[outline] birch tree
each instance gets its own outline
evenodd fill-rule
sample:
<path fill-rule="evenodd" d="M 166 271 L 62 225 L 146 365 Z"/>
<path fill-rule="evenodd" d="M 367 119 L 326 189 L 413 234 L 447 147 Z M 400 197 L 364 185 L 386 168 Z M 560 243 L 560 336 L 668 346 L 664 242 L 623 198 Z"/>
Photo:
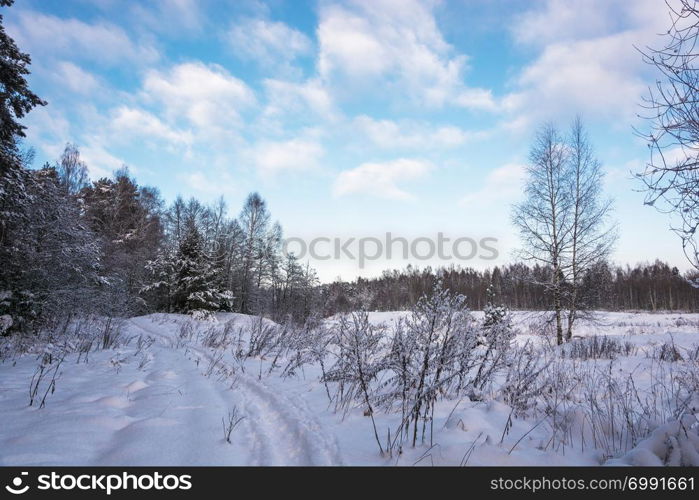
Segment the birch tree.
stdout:
<path fill-rule="evenodd" d="M 258 193 L 251 193 L 247 198 L 238 220 L 245 234 L 245 243 L 242 258 L 242 273 L 239 297 L 239 312 L 248 313 L 252 312 L 253 296 L 256 292 L 255 285 L 256 271 L 261 264 L 261 258 L 264 254 L 263 250 L 265 237 L 269 227 L 270 215 L 265 202 Z"/>
<path fill-rule="evenodd" d="M 586 309 L 586 304 L 580 301 L 584 278 L 594 266 L 608 257 L 617 238 L 616 226 L 609 224 L 612 207 L 612 200 L 603 198 L 603 173 L 600 162 L 596 158 L 580 117 L 576 117 L 572 124 L 568 141 L 570 168 L 568 172 L 572 214 L 570 237 L 570 261 L 568 267 L 569 290 L 566 302 L 568 310 L 566 334 L 567 341 L 572 338 L 573 327 L 581 309 Z"/>
<path fill-rule="evenodd" d="M 515 207 L 513 220 L 521 235 L 523 247 L 520 253 L 523 258 L 538 263 L 551 271 L 545 285 L 551 296 L 551 303 L 554 314 L 557 344 L 571 339 L 575 322 L 586 305 L 581 299 L 581 290 L 585 284 L 584 279 L 593 267 L 607 258 L 616 240 L 616 227 L 610 223 L 612 201 L 603 198 L 603 172 L 579 117 L 573 121 L 569 136 L 564 139 L 552 125 L 545 125 L 538 133 L 530 153 L 524 201 Z"/>
<path fill-rule="evenodd" d="M 565 256 L 571 249 L 572 204 L 569 185 L 569 177 L 570 152 L 563 139 L 553 125 L 547 124 L 538 131 L 529 155 L 529 162 L 526 168 L 527 177 L 524 201 L 514 207 L 513 216 L 513 223 L 519 230 L 523 245 L 520 254 L 523 259 L 540 263 L 551 268 L 550 277 L 546 285 L 552 297 L 557 343 L 562 344 L 564 339 L 563 326 L 563 292 L 565 264 Z"/>

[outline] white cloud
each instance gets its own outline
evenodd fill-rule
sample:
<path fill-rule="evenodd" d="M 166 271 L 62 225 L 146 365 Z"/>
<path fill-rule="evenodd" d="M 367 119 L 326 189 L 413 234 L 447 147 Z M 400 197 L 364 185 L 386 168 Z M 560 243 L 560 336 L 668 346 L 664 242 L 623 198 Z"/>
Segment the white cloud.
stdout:
<path fill-rule="evenodd" d="M 541 48 L 539 54 L 530 64 L 525 66 L 514 80 L 514 91 L 502 99 L 502 107 L 511 113 L 509 128 L 523 128 L 535 121 L 559 117 L 563 114 L 583 113 L 587 117 L 622 120 L 627 123 L 635 117 L 641 97 L 647 88 L 649 67 L 643 61 L 635 47 L 658 43 L 657 34 L 667 28 L 668 17 L 666 3 L 653 0 L 640 0 L 636 2 L 617 0 L 566 1 L 558 0 L 547 0 L 542 8 L 527 12 L 514 24 L 513 32 L 514 40 Z"/>
<path fill-rule="evenodd" d="M 178 176 L 178 178 L 193 190 L 208 196 L 214 196 L 238 194 L 237 185 L 227 172 L 217 172 L 213 178 L 204 174 L 203 172 L 193 172 Z"/>
<path fill-rule="evenodd" d="M 175 130 L 167 125 L 155 116 L 141 109 L 133 108 L 122 106 L 113 111 L 113 117 L 111 123 L 112 128 L 119 137 L 127 136 L 133 138 L 137 138 L 145 142 L 154 138 L 163 140 L 172 145 L 191 145 L 192 141 L 192 135 L 188 132 Z"/>
<path fill-rule="evenodd" d="M 279 69 L 279 66 L 287 66 L 298 56 L 311 54 L 312 42 L 306 35 L 281 22 L 275 22 L 262 19 L 245 19 L 234 24 L 228 32 L 226 37 L 232 48 L 235 55 L 242 59 L 252 60 L 266 67 Z"/>
<path fill-rule="evenodd" d="M 507 200 L 509 204 L 521 196 L 523 183 L 525 176 L 525 169 L 524 165 L 517 163 L 508 163 L 489 172 L 481 189 L 467 194 L 459 200 L 459 206 L 467 206 L 474 209 L 495 204 L 501 205 L 502 200 Z"/>
<path fill-rule="evenodd" d="M 487 90 L 466 88 L 461 79 L 466 65 L 466 56 L 455 53 L 454 48 L 445 41 L 436 23 L 430 4 L 411 0 L 357 0 L 347 5 L 327 5 L 321 8 L 317 35 L 319 44 L 318 71 L 322 80 L 348 96 L 354 95 L 359 89 L 375 93 L 380 89 L 386 90 L 391 98 L 404 94 L 414 102 L 422 105 L 438 107 L 451 103 L 459 106 L 492 109 L 494 103 L 490 102 Z"/>
<path fill-rule="evenodd" d="M 548 45 L 536 61 L 524 68 L 517 80 L 519 89 L 503 99 L 503 108 L 516 112 L 522 112 L 539 119 L 558 115 L 562 112 L 581 113 L 608 118 L 630 118 L 637 109 L 640 97 L 647 87 L 641 74 L 642 64 L 632 44 L 637 38 L 634 33 L 629 32 L 596 39 Z M 638 58 L 637 63 L 631 58 Z"/>
<path fill-rule="evenodd" d="M 268 101 L 264 113 L 269 116 L 275 116 L 285 114 L 292 114 L 303 115 L 308 112 L 327 119 L 333 119 L 337 117 L 338 112 L 326 87 L 317 79 L 313 79 L 300 83 L 274 79 L 266 79 L 264 83 L 265 91 Z"/>
<path fill-rule="evenodd" d="M 197 0 L 159 0 L 155 2 L 149 2 L 145 5 L 140 3 L 131 6 L 131 16 L 136 22 L 145 26 L 150 30 L 170 34 L 175 34 L 181 37 L 183 32 L 200 32 L 204 24 L 204 17 L 200 7 L 202 3 Z M 123 0 L 118 7 L 124 9 Z"/>
<path fill-rule="evenodd" d="M 67 118 L 55 108 L 47 107 L 37 107 L 27 116 L 24 123 L 27 127 L 26 133 L 27 135 L 26 140 L 28 144 L 40 145 L 42 149 L 56 158 L 62 149 L 62 146 L 71 135 L 71 124 Z"/>
<path fill-rule="evenodd" d="M 52 79 L 57 83 L 72 92 L 83 95 L 87 95 L 92 93 L 99 89 L 100 83 L 95 75 L 68 61 L 63 61 L 58 63 L 55 70 L 52 75 Z"/>
<path fill-rule="evenodd" d="M 112 173 L 122 167 L 126 162 L 108 152 L 102 145 L 97 142 L 94 143 L 90 141 L 87 145 L 80 145 L 80 153 L 82 158 L 88 167 L 88 172 L 91 179 L 95 180 L 104 177 L 110 177 Z"/>
<path fill-rule="evenodd" d="M 253 164 L 261 175 L 269 176 L 287 171 L 299 171 L 317 168 L 320 159 L 324 153 L 322 146 L 317 142 L 309 139 L 292 139 L 285 141 L 262 141 L 256 144 L 250 153 Z"/>
<path fill-rule="evenodd" d="M 500 108 L 490 89 L 470 88 L 458 92 L 454 98 L 454 103 L 459 106 L 472 109 L 479 109 L 489 111 L 496 111 Z"/>
<path fill-rule="evenodd" d="M 612 0 L 549 0 L 543 3 L 543 8 L 536 8 L 522 14 L 512 29 L 515 40 L 519 43 L 537 45 L 544 45 L 555 42 L 571 41 L 605 35 L 614 29 L 619 16 L 624 13 L 618 9 L 619 3 Z"/>
<path fill-rule="evenodd" d="M 354 126 L 358 128 L 368 140 L 377 146 L 386 149 L 437 149 L 459 147 L 472 140 L 485 137 L 487 132 L 474 132 L 466 131 L 458 127 L 449 125 L 439 126 L 433 126 L 429 124 L 406 121 L 399 122 L 391 120 L 376 120 L 367 116 L 363 115 L 354 119 Z"/>
<path fill-rule="evenodd" d="M 109 23 L 101 22 L 91 24 L 75 19 L 66 19 L 31 11 L 20 11 L 16 23 L 12 22 L 8 23 L 8 31 L 15 39 L 20 47 L 33 55 L 42 54 L 50 57 L 63 56 L 80 59 L 86 59 L 101 65 L 113 66 L 127 62 L 141 66 L 155 62 L 159 57 L 158 51 L 151 45 L 142 41 L 135 41 L 121 28 Z"/>
<path fill-rule="evenodd" d="M 150 71 L 146 77 L 143 87 L 146 98 L 162 104 L 166 118 L 170 120 L 184 119 L 190 124 L 201 130 L 212 132 L 240 125 L 241 120 L 240 112 L 255 103 L 255 98 L 251 89 L 241 80 L 233 76 L 219 65 L 206 65 L 200 62 L 193 62 L 176 65 L 167 72 Z"/>
<path fill-rule="evenodd" d="M 355 194 L 365 194 L 383 198 L 399 200 L 408 200 L 413 199 L 413 195 L 401 188 L 399 184 L 424 177 L 434 166 L 425 160 L 403 158 L 380 163 L 366 162 L 353 169 L 341 172 L 334 183 L 333 192 L 335 196 L 341 196 Z"/>

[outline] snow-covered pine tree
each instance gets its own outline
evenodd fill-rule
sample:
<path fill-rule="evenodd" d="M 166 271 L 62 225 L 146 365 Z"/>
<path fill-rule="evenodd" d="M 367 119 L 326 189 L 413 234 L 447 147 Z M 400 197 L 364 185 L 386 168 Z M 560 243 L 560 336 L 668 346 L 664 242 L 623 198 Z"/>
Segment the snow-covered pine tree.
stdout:
<path fill-rule="evenodd" d="M 212 265 L 211 258 L 205 250 L 203 240 L 199 231 L 194 222 L 190 221 L 187 225 L 185 233 L 175 255 L 174 270 L 173 309 L 178 312 L 191 313 L 205 311 L 215 311 L 227 308 L 233 298 L 230 291 L 218 289 L 215 269 Z"/>
<path fill-rule="evenodd" d="M 174 308 L 174 295 L 176 275 L 175 271 L 176 255 L 176 250 L 168 245 L 157 252 L 155 259 L 147 262 L 145 268 L 147 274 L 146 283 L 141 289 L 139 293 L 140 297 L 145 301 L 149 310 L 160 311 L 173 312 Z"/>
<path fill-rule="evenodd" d="M 15 276 L 22 270 L 15 259 L 21 253 L 16 243 L 18 236 L 16 232 L 30 221 L 28 211 L 31 200 L 26 184 L 31 181 L 31 174 L 24 168 L 22 156 L 19 151 L 19 141 L 24 135 L 25 127 L 18 122 L 33 108 L 47 104 L 30 90 L 25 76 L 29 74 L 30 56 L 20 51 L 15 42 L 7 33 L 0 14 L 0 91 L 0 263 L 0 290 L 1 304 L 10 305 Z M 2 317 L 2 332 L 8 332 L 12 323 L 12 315 L 0 313 Z M 13 0 L 0 0 L 0 7 L 12 6 Z"/>
<path fill-rule="evenodd" d="M 510 340 L 513 334 L 512 322 L 509 310 L 505 305 L 496 303 L 496 295 L 494 286 L 491 283 L 486 290 L 487 301 L 484 310 L 483 332 L 487 343 L 494 342 L 497 344 L 501 344 Z"/>
<path fill-rule="evenodd" d="M 27 223 L 14 228 L 11 258 L 4 267 L 2 288 L 5 299 L 0 314 L 11 315 L 15 329 L 27 330 L 32 326 L 41 326 L 50 321 L 75 312 L 103 311 L 102 307 L 98 272 L 99 258 L 99 249 L 94 236 L 82 219 L 77 201 L 71 197 L 66 197 L 55 169 L 47 166 L 39 170 L 25 172 L 28 201 L 26 208 Z"/>
<path fill-rule="evenodd" d="M 507 307 L 496 302 L 496 292 L 492 282 L 488 287 L 486 292 L 487 300 L 484 310 L 484 318 L 481 330 L 482 334 L 479 343 L 484 346 L 484 350 L 479 358 L 479 366 L 472 386 L 474 390 L 471 397 L 477 396 L 479 391 L 492 379 L 492 375 L 501 367 L 505 359 L 505 355 L 514 336 L 514 330 L 511 316 Z"/>
<path fill-rule="evenodd" d="M 85 216 L 100 242 L 104 272 L 116 296 L 122 297 L 126 308 L 133 313 L 139 312 L 138 301 L 139 293 L 146 283 L 145 271 L 147 262 L 154 259 L 162 241 L 162 227 L 160 219 L 161 201 L 158 192 L 152 188 L 140 186 L 130 177 L 125 167 L 115 173 L 114 179 L 102 178 L 81 190 L 79 194 L 84 206 Z"/>

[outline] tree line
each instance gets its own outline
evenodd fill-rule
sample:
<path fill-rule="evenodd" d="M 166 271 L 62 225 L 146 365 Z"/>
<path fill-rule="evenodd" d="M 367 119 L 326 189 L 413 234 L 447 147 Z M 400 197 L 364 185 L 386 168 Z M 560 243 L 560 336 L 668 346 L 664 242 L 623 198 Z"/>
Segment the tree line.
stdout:
<path fill-rule="evenodd" d="M 7 331 L 32 329 L 71 315 L 89 314 L 132 315 L 156 311 L 201 314 L 224 311 L 266 315 L 280 320 L 288 315 L 303 320 L 315 306 L 317 279 L 313 270 L 281 252 L 282 228 L 278 222 L 273 222 L 265 201 L 255 192 L 248 196 L 238 217 L 230 217 L 223 198 L 209 207 L 193 197 L 186 201 L 180 197 L 166 207 L 157 189 L 139 185 L 124 167 L 110 178 L 88 181 L 87 167 L 75 145 L 67 144 L 59 160 L 38 169 L 28 169 L 33 154 L 19 154 L 10 171 L 15 180 L 11 190 L 3 190 L 3 206 L 12 207 L 14 217 L 4 221 L 0 250 L 5 264 L 0 272 L 0 311 Z"/>
<path fill-rule="evenodd" d="M 549 285 L 553 269 L 535 264 L 515 263 L 484 270 L 455 267 L 433 269 L 429 267 L 421 269 L 410 266 L 402 270 L 386 271 L 376 278 L 359 278 L 351 282 L 338 281 L 322 285 L 323 313 L 327 315 L 364 309 L 378 311 L 410 310 L 423 295 L 429 295 L 439 279 L 445 288 L 467 297 L 469 305 L 473 310 L 482 310 L 490 301 L 488 291 L 490 286 L 497 300 L 512 310 L 552 310 L 551 290 Z M 578 294 L 580 310 L 600 310 L 613 311 L 636 310 L 661 311 L 699 311 L 699 292 L 689 281 L 699 277 L 699 273 L 681 274 L 677 268 L 657 260 L 652 263 L 644 263 L 631 266 L 613 265 L 606 261 L 600 261 L 582 276 Z"/>

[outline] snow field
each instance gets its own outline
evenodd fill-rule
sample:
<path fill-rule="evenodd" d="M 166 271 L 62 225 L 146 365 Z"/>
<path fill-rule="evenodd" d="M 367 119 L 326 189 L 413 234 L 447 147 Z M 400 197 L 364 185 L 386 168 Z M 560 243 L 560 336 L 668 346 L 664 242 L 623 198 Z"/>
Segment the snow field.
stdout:
<path fill-rule="evenodd" d="M 273 349 L 251 356 L 235 355 L 249 348 L 254 335 L 275 324 L 239 314 L 218 314 L 215 322 L 194 320 L 184 315 L 155 314 L 123 321 L 119 342 L 110 349 L 92 349 L 88 357 L 73 350 L 62 360 L 53 391 L 47 394 L 44 407 L 30 406 L 28 393 L 43 351 L 32 348 L 22 355 L 4 355 L 0 368 L 0 465 L 554 465 L 571 465 L 692 463 L 697 466 L 696 418 L 685 413 L 681 426 L 661 404 L 661 391 L 672 391 L 681 368 L 696 367 L 699 361 L 690 357 L 699 345 L 699 314 L 601 313 L 595 321 L 583 321 L 578 331 L 582 337 L 603 336 L 617 340 L 626 350 L 609 359 L 582 359 L 557 354 L 553 362 L 581 390 L 560 406 L 565 422 L 548 419 L 542 399 L 537 411 L 516 412 L 499 392 L 506 377 L 502 373 L 484 393 L 439 399 L 434 408 L 433 444 L 419 442 L 389 456 L 379 454 L 371 423 L 362 404 L 355 404 L 346 411 L 334 411 L 321 378 L 322 370 L 317 362 L 302 363 L 292 374 L 283 371 L 293 353 L 276 356 Z M 600 376 L 612 369 L 620 385 L 631 375 L 639 395 L 658 397 L 657 421 L 649 434 L 623 438 L 624 443 L 593 443 L 590 415 L 622 415 L 601 408 L 595 413 L 585 413 L 580 401 L 585 382 L 574 377 Z M 529 344 L 542 351 L 550 341 L 538 333 L 546 328 L 539 313 L 513 312 L 517 345 Z M 400 426 L 401 413 L 377 411 L 373 414 L 382 443 Z M 371 323 L 392 325 L 407 313 L 369 313 Z M 243 418 L 231 433 L 231 443 L 225 441 L 226 417 L 234 410 Z M 683 360 L 658 360 L 664 345 L 673 345 Z M 50 384 L 49 377 L 41 381 L 38 392 L 42 396 Z M 698 408 L 699 401 L 689 401 L 685 406 Z M 660 378 L 669 378 L 673 383 L 660 384 Z M 651 424 L 638 421 L 638 430 Z M 56 342 L 43 350 L 58 349 Z"/>

